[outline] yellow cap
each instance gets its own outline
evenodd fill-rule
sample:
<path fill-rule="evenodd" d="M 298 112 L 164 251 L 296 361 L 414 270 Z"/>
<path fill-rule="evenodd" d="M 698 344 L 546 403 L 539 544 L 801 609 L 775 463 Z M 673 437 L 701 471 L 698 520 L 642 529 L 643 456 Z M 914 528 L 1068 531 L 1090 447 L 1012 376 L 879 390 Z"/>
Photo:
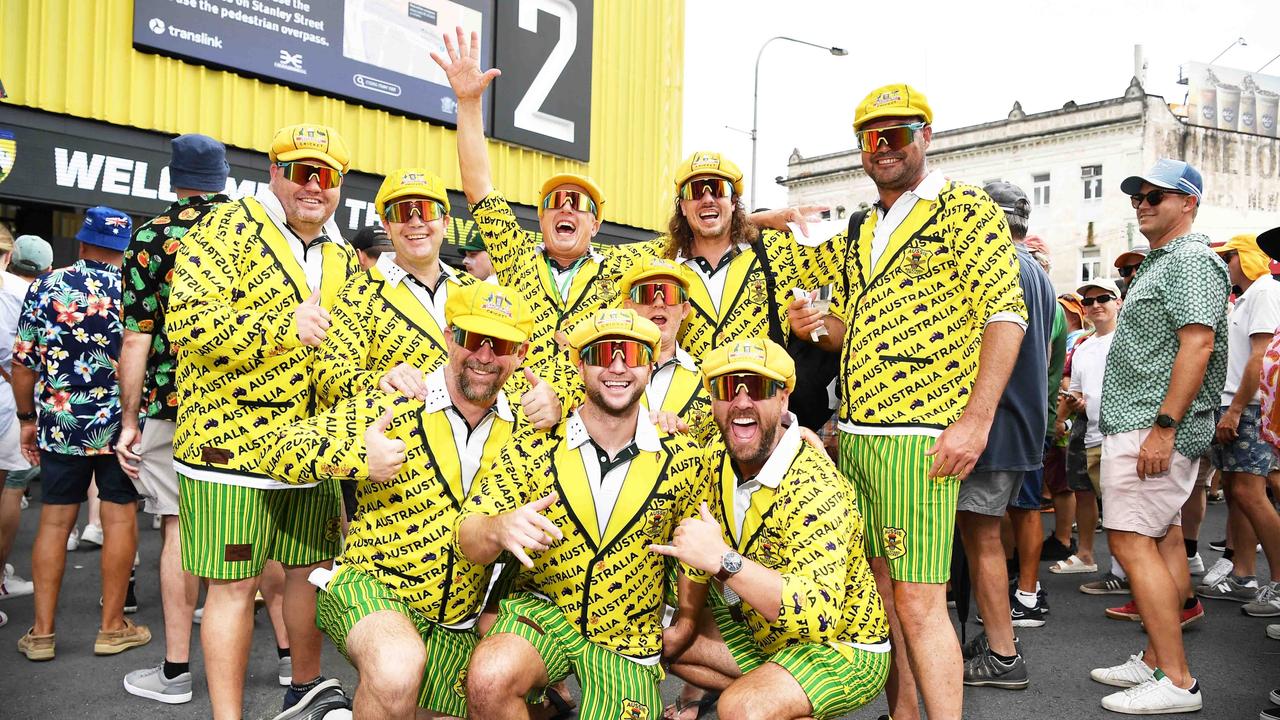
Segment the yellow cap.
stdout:
<path fill-rule="evenodd" d="M 1237 235 L 1224 243 L 1213 248 L 1219 255 L 1233 251 L 1237 253 L 1242 272 L 1252 281 L 1270 273 L 1271 258 L 1258 247 L 1256 235 Z"/>
<path fill-rule="evenodd" d="M 516 342 L 527 341 L 533 329 L 533 316 L 528 306 L 515 291 L 503 286 L 480 282 L 450 288 L 445 307 L 446 323 L 464 330 Z"/>
<path fill-rule="evenodd" d="M 927 123 L 932 123 L 933 113 L 924 94 L 904 83 L 898 83 L 881 87 L 869 93 L 857 107 L 853 127 L 857 131 L 867 122 L 884 117 L 921 117 Z"/>
<path fill-rule="evenodd" d="M 794 390 L 796 380 L 795 363 L 786 350 L 769 339 L 760 337 L 734 341 L 711 351 L 702 357 L 702 370 L 707 388 L 710 389 L 710 382 L 713 378 L 732 373 L 747 372 L 756 373 L 783 383 L 788 391 Z"/>
<path fill-rule="evenodd" d="M 649 320 L 628 309 L 604 309 L 578 323 L 570 332 L 568 338 L 571 347 L 570 358 L 572 363 L 576 365 L 579 360 L 579 351 L 597 340 L 608 337 L 618 337 L 632 339 L 645 343 L 656 357 L 661 336 L 659 328 Z"/>
<path fill-rule="evenodd" d="M 570 173 L 562 173 L 553 176 L 546 180 L 542 186 L 538 204 L 538 216 L 542 217 L 544 210 L 542 206 L 542 201 L 552 190 L 561 185 L 575 185 L 587 191 L 597 207 L 596 220 L 603 220 L 603 207 L 605 200 L 603 193 L 598 184 L 589 176 Z"/>
<path fill-rule="evenodd" d="M 677 193 L 682 185 L 691 178 L 704 175 L 718 176 L 730 180 L 733 184 L 735 194 L 740 195 L 744 192 L 743 173 L 737 165 L 723 156 L 720 152 L 704 151 L 693 152 L 678 167 L 675 174 L 675 186 Z"/>
<path fill-rule="evenodd" d="M 690 283 L 689 272 L 685 266 L 663 258 L 653 257 L 647 257 L 633 265 L 623 276 L 620 282 L 620 292 L 624 299 L 628 296 L 633 285 L 653 277 L 665 277 L 673 279 L 681 285 L 687 293 Z"/>
<path fill-rule="evenodd" d="M 319 161 L 346 174 L 349 167 L 350 153 L 341 136 L 333 129 L 326 126 L 313 124 L 299 124 L 280 128 L 273 138 L 269 152 L 270 162 L 287 162 L 309 159 Z"/>
<path fill-rule="evenodd" d="M 422 168 L 403 168 L 396 170 L 385 177 L 375 197 L 375 208 L 378 216 L 382 217 L 386 205 L 405 197 L 420 197 L 434 200 L 442 204 L 446 215 L 451 210 L 446 187 L 441 178 Z"/>

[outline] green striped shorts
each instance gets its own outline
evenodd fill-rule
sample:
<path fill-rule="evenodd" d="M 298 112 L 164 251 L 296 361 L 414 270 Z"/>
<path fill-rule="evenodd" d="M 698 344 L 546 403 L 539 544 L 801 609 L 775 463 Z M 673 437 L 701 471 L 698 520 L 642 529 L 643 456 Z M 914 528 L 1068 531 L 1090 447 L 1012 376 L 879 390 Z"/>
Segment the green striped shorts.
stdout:
<path fill-rule="evenodd" d="M 658 665 L 644 666 L 590 642 L 574 628 L 554 604 L 524 591 L 501 600 L 498 618 L 488 634 L 509 633 L 517 635 L 531 643 L 547 667 L 549 682 L 554 683 L 564 679 L 571 670 L 576 674 L 582 690 L 582 696 L 577 715 L 581 720 L 655 720 L 662 714 L 663 706 L 658 686 L 664 674 Z"/>
<path fill-rule="evenodd" d="M 786 647 L 770 656 L 761 651 L 755 643 L 746 624 L 733 619 L 730 607 L 721 606 L 710 608 L 724 642 L 744 675 L 769 662 L 779 665 L 797 681 L 812 705 L 812 714 L 816 719 L 839 717 L 866 705 L 878 696 L 886 683 L 891 661 L 890 652 L 876 653 L 853 647 L 838 648 L 825 643 L 802 643 Z"/>
<path fill-rule="evenodd" d="M 179 508 L 182 564 L 184 570 L 203 579 L 238 580 L 260 575 L 267 560 L 276 560 L 287 566 L 305 566 L 333 559 L 340 551 L 342 503 L 338 481 L 326 481 L 312 487 L 293 489 L 263 489 L 196 480 L 179 475 Z"/>
<path fill-rule="evenodd" d="M 954 477 L 935 479 L 927 476 L 934 458 L 925 454 L 934 444 L 936 438 L 920 435 L 862 435 L 841 432 L 839 440 L 839 467 L 853 485 L 858 506 L 865 520 L 867 556 L 887 558 L 891 578 L 898 581 L 921 583 L 945 583 L 949 580 L 959 483 Z"/>
<path fill-rule="evenodd" d="M 413 622 L 427 651 L 424 675 L 418 702 L 419 707 L 454 717 L 466 717 L 465 672 L 478 639 L 473 631 L 450 629 L 431 622 L 401 600 L 390 587 L 361 571 L 349 566 L 340 566 L 325 590 L 317 594 L 316 624 L 349 661 L 345 642 L 351 631 L 361 619 L 377 612 L 386 611 L 398 613 Z"/>

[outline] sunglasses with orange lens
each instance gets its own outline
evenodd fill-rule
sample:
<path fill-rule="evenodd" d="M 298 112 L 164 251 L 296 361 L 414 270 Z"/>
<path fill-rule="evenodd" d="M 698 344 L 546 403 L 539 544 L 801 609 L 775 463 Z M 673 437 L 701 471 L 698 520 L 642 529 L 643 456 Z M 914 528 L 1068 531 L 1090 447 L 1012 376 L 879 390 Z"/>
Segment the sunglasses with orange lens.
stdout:
<path fill-rule="evenodd" d="M 916 132 L 920 131 L 927 125 L 922 121 L 903 125 L 874 129 L 863 130 L 855 133 L 860 151 L 866 153 L 873 153 L 878 151 L 881 143 L 885 143 L 891 151 L 901 150 L 914 142 Z"/>
<path fill-rule="evenodd" d="M 454 327 L 453 334 L 455 343 L 471 352 L 477 352 L 487 343 L 495 356 L 503 356 L 516 354 L 521 344 L 520 342 L 503 339 Z"/>
<path fill-rule="evenodd" d="M 714 400 L 723 401 L 733 401 L 739 393 L 745 391 L 748 398 L 753 401 L 767 400 L 775 396 L 778 391 L 783 388 L 783 384 L 757 373 L 730 373 L 711 379 L 710 384 L 710 394 Z"/>
<path fill-rule="evenodd" d="M 597 207 L 595 202 L 588 193 L 575 190 L 557 190 L 547 194 L 543 199 L 541 207 L 545 210 L 562 208 L 567 201 L 573 210 L 597 215 Z"/>
<path fill-rule="evenodd" d="M 663 305 L 679 305 L 687 300 L 687 292 L 679 283 L 672 280 L 661 280 L 636 284 L 631 287 L 629 296 L 632 301 L 641 305 L 651 305 L 661 296 Z"/>
<path fill-rule="evenodd" d="M 681 199 L 690 200 L 700 199 L 708 190 L 714 198 L 721 198 L 732 197 L 733 191 L 733 184 L 730 180 L 722 178 L 695 178 L 681 185 L 679 193 Z"/>
<path fill-rule="evenodd" d="M 589 344 L 580 351 L 580 356 L 585 364 L 594 366 L 605 367 L 611 366 L 615 358 L 621 354 L 624 364 L 630 368 L 641 367 L 652 363 L 652 350 L 650 346 L 636 340 L 622 339 L 606 339 Z"/>
<path fill-rule="evenodd" d="M 435 201 L 420 199 L 406 199 L 387 205 L 384 209 L 384 217 L 388 223 L 404 223 L 409 221 L 413 214 L 417 213 L 423 223 L 442 218 L 445 214 L 443 205 Z"/>
<path fill-rule="evenodd" d="M 343 173 L 331 167 L 300 162 L 279 162 L 275 164 L 281 169 L 284 178 L 297 185 L 307 185 L 314 176 L 321 190 L 336 188 L 342 184 Z"/>

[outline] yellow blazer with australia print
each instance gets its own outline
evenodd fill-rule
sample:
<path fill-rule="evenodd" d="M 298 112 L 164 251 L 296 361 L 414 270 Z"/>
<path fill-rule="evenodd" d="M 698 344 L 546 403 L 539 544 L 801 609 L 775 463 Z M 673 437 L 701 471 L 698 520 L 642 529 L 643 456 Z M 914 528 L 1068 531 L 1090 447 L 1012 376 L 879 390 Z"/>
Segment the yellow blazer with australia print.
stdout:
<path fill-rule="evenodd" d="M 677 348 L 676 356 L 670 361 L 674 366 L 667 390 L 658 409 L 676 414 L 689 428 L 689 433 L 697 442 L 700 447 L 707 447 L 710 442 L 720 436 L 712 413 L 710 396 L 704 384 L 703 375 L 697 362 L 681 348 Z M 653 376 L 659 372 L 655 365 L 649 388 L 646 392 L 645 401 L 652 409 Z"/>

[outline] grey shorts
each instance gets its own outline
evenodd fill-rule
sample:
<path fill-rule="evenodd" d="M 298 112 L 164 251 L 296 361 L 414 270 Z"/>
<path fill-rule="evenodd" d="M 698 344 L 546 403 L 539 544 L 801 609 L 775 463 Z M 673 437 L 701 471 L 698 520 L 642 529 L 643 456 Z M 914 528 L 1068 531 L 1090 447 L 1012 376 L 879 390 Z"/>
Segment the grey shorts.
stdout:
<path fill-rule="evenodd" d="M 135 484 L 137 491 L 145 500 L 145 510 L 149 513 L 164 516 L 177 516 L 179 512 L 179 496 L 177 475 L 173 465 L 173 439 L 177 423 L 150 417 L 144 422 L 140 443 L 139 479 Z"/>
<path fill-rule="evenodd" d="M 957 507 L 958 512 L 964 511 L 988 516 L 1001 517 L 1014 502 L 1023 486 L 1026 471 L 987 471 L 971 473 L 960 485 Z"/>

